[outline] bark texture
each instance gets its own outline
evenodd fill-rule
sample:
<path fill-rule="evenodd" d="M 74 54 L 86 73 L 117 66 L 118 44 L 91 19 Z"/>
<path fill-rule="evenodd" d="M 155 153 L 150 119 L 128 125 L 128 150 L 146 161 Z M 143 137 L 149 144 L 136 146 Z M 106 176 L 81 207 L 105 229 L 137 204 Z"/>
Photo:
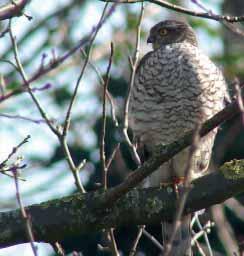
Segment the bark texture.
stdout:
<path fill-rule="evenodd" d="M 82 194 L 78 194 L 25 207 L 31 217 L 32 225 L 35 241 L 50 243 L 57 241 L 76 234 L 85 234 L 93 232 L 97 232 L 105 228 L 114 227 L 118 228 L 129 225 L 136 225 L 145 224 L 156 225 L 163 219 L 171 220 L 174 215 L 176 204 L 176 198 L 171 187 L 165 188 L 156 187 L 158 188 L 136 189 L 132 190 L 115 202 L 113 206 L 105 208 L 100 199 L 106 197 L 108 192 L 99 191 Z M 231 197 L 244 192 L 244 160 L 235 160 L 223 165 L 218 172 L 209 174 L 194 181 L 189 194 L 185 208 L 184 214 L 197 211 L 203 208 L 207 208 L 215 204 L 220 203 Z M 0 248 L 28 242 L 27 236 L 25 234 L 25 223 L 21 216 L 20 210 L 0 213 Z"/>

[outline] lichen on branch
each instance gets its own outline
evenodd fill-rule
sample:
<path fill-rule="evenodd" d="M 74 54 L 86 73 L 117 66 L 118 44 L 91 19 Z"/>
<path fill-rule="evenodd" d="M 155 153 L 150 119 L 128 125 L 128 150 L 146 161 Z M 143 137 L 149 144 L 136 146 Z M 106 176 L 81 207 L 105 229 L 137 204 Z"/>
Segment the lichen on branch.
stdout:
<path fill-rule="evenodd" d="M 93 232 L 97 232 L 107 228 L 118 228 L 131 225 L 157 225 L 163 219 L 172 219 L 176 208 L 176 197 L 172 189 L 161 187 L 141 189 L 133 189 L 119 199 L 110 207 L 106 208 L 98 203 L 100 198 L 106 196 L 110 189 L 106 191 L 98 191 L 82 194 L 78 193 L 70 196 L 26 207 L 27 213 L 31 215 L 32 221 L 32 227 L 36 241 L 50 243 L 63 240 L 71 235 L 86 234 Z M 193 181 L 188 196 L 185 207 L 184 214 L 196 211 L 222 202 L 229 198 L 244 192 L 244 160 L 235 160 L 225 164 L 217 172 L 209 174 Z M 0 227 L 1 231 L 0 238 L 0 242 L 1 248 L 21 243 L 28 242 L 28 238 L 24 236 L 23 237 L 25 226 L 19 210 L 0 213 Z M 231 175 L 225 175 L 234 172 L 234 180 Z"/>

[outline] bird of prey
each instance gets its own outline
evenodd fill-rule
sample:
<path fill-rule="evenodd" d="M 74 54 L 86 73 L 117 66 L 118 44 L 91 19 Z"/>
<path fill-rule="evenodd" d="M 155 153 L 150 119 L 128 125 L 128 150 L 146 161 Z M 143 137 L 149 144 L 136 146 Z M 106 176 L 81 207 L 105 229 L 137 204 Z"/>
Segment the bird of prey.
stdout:
<path fill-rule="evenodd" d="M 222 73 L 204 53 L 199 49 L 195 33 L 191 27 L 185 22 L 174 20 L 166 20 L 157 24 L 151 28 L 147 42 L 152 44 L 153 50 L 145 55 L 141 60 L 137 68 L 129 106 L 129 120 L 139 151 L 143 153 L 143 160 L 153 154 L 152 149 L 158 144 L 168 144 L 183 136 L 186 132 L 191 130 L 208 119 L 221 110 L 224 106 L 224 98 L 228 96 L 227 87 Z M 167 184 L 171 182 L 175 179 L 184 177 L 185 173 L 186 164 L 189 157 L 189 147 L 176 155 L 169 161 L 158 168 L 148 179 L 148 186 L 158 186 L 165 183 Z M 204 175 L 208 169 L 213 145 L 217 130 L 215 129 L 201 139 L 198 144 L 198 148 L 195 152 L 192 158 L 192 168 L 190 178 L 192 180 L 197 177 Z M 177 232 L 172 245 L 172 250 L 170 255 L 191 255 L 191 237 L 190 224 L 191 216 L 188 215 L 181 218 L 181 225 Z M 164 242 L 168 241 L 172 232 L 172 222 L 165 222 L 163 230 Z"/>

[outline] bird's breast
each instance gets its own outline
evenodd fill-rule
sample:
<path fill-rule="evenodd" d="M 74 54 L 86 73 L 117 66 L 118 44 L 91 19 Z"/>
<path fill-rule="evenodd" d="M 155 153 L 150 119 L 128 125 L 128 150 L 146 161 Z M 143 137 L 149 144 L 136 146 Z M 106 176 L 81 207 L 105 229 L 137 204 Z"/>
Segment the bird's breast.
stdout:
<path fill-rule="evenodd" d="M 169 143 L 181 136 L 187 131 L 193 129 L 198 122 L 203 122 L 210 117 L 223 108 L 223 97 L 225 90 L 225 84 L 222 76 L 214 64 L 203 54 L 195 47 L 188 44 L 176 44 L 170 47 L 163 47 L 151 53 L 137 71 L 131 97 L 130 110 L 130 118 L 132 128 L 136 134 L 153 144 L 162 143 Z"/>

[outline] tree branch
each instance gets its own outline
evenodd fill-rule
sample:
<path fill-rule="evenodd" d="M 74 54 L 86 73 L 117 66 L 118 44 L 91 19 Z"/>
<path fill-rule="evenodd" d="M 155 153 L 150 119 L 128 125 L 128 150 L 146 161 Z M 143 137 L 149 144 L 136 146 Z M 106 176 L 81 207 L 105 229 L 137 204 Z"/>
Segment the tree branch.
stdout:
<path fill-rule="evenodd" d="M 175 194 L 169 188 L 158 188 L 136 189 L 132 190 L 121 198 L 110 208 L 97 208 L 97 201 L 105 192 L 99 191 L 82 194 L 81 193 L 66 197 L 26 207 L 27 213 L 31 216 L 32 226 L 36 241 L 39 241 L 51 243 L 62 240 L 72 235 L 85 234 L 99 231 L 105 228 L 118 228 L 123 226 L 157 224 L 163 219 L 171 220 L 174 215 L 176 207 L 176 201 Z M 184 214 L 194 212 L 203 208 L 207 208 L 215 204 L 220 203 L 231 197 L 244 192 L 244 160 L 235 160 L 223 165 L 218 172 L 212 173 L 193 181 L 185 207 Z M 21 243 L 28 242 L 28 238 L 23 236 L 25 227 L 20 210 L 0 213 L 0 244 L 1 248 Z"/>
<path fill-rule="evenodd" d="M 168 161 L 174 156 L 185 148 L 192 144 L 192 139 L 196 130 L 192 130 L 184 135 L 179 139 L 167 145 L 160 144 L 155 147 L 153 156 L 129 176 L 124 182 L 113 188 L 108 191 L 101 199 L 99 203 L 107 206 L 110 204 L 112 204 L 122 196 L 133 188 L 140 184 L 143 180 L 152 173 L 160 166 L 164 163 Z M 216 114 L 211 118 L 205 122 L 200 130 L 199 136 L 202 137 L 217 127 L 224 122 L 231 119 L 235 116 L 240 113 L 238 103 L 239 102 L 235 101 L 230 104 L 224 109 Z"/>
<path fill-rule="evenodd" d="M 23 14 L 23 10 L 26 5 L 29 1 L 30 0 L 20 0 L 16 1 L 14 3 L 10 3 L 0 7 L 0 20 L 10 19 L 11 18 L 17 16 L 21 16 Z"/>
<path fill-rule="evenodd" d="M 19 86 L 20 88 L 24 88 L 26 84 L 26 83 L 30 84 L 35 81 L 44 76 L 45 75 L 58 67 L 69 58 L 82 47 L 83 47 L 90 43 L 90 39 L 96 30 L 99 30 L 112 14 L 114 11 L 116 7 L 116 2 L 115 4 L 111 6 L 105 18 L 94 27 L 91 31 L 88 36 L 86 36 L 79 41 L 75 46 L 61 56 L 53 58 L 51 60 L 48 64 L 44 65 L 37 69 L 27 81 Z M 18 89 L 2 97 L 0 97 L 0 102 L 1 102 L 9 98 L 14 95 L 21 93 L 23 91 L 22 89 Z"/>
<path fill-rule="evenodd" d="M 172 4 L 166 1 L 162 0 L 101 0 L 99 1 L 108 2 L 127 3 L 132 4 L 130 3 L 147 2 L 153 3 L 155 4 L 165 8 L 170 9 L 177 12 L 182 13 L 193 16 L 205 18 L 214 20 L 219 21 L 224 21 L 231 22 L 231 23 L 244 21 L 244 15 L 240 16 L 219 15 L 218 15 L 211 12 L 199 12 L 193 11 L 189 9 L 182 7 L 178 5 Z"/>

